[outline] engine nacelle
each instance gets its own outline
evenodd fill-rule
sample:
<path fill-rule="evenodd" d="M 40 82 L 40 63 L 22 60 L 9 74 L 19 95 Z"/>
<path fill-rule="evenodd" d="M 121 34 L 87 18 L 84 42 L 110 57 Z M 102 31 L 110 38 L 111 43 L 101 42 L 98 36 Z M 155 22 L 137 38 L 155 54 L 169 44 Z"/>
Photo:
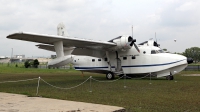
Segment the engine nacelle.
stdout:
<path fill-rule="evenodd" d="M 110 49 L 115 50 L 124 50 L 131 49 L 132 45 L 133 47 L 133 42 L 135 42 L 137 41 L 130 36 L 125 35 L 121 36 L 120 36 L 116 38 L 109 41 L 110 42 L 116 43 L 118 45 Z"/>

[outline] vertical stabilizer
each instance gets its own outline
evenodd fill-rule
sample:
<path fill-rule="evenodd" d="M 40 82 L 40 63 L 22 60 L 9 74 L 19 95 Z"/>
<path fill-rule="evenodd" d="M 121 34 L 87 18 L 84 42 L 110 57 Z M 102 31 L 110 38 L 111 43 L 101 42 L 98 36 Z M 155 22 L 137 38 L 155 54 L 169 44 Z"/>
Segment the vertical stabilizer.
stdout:
<path fill-rule="evenodd" d="M 69 35 L 65 28 L 65 26 L 62 22 L 58 24 L 57 29 L 57 35 L 62 36 L 68 37 Z"/>

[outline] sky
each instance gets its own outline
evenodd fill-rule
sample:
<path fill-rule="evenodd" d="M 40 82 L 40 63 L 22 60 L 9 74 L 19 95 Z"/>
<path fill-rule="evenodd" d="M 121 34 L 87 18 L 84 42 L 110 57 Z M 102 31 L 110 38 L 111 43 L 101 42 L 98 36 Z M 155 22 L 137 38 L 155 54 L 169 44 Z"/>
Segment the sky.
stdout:
<path fill-rule="evenodd" d="M 132 35 L 132 25 L 133 27 L 133 38 L 136 39 L 136 45 L 155 37 L 155 31 L 158 43 L 160 44 L 162 49 L 166 49 L 171 52 L 177 52 L 181 53 L 185 51 L 185 49 L 192 47 L 200 47 L 200 0 L 33 0 L 0 0 L 0 56 L 11 56 L 12 50 L 13 48 L 13 55 L 26 55 L 26 57 L 32 57 L 43 56 L 48 57 L 56 53 L 48 51 L 36 48 L 37 43 L 8 39 L 5 37 L 11 34 L 19 31 L 57 35 L 57 25 L 61 22 L 63 22 L 70 36 L 75 37 L 96 40 L 108 41 L 121 35 Z"/>

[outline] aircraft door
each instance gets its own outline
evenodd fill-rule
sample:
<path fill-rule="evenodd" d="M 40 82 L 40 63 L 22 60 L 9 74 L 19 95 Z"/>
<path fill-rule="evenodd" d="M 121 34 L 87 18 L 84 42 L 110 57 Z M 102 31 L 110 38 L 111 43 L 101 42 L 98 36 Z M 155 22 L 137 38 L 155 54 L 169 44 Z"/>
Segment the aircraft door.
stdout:
<path fill-rule="evenodd" d="M 115 59 L 116 62 L 115 71 L 118 72 L 122 71 L 121 62 L 120 58 L 118 56 L 118 52 L 116 50 L 116 61 Z"/>
<path fill-rule="evenodd" d="M 115 67 L 117 72 L 122 71 L 121 62 L 122 61 L 118 58 L 116 59 L 117 63 L 117 66 Z"/>

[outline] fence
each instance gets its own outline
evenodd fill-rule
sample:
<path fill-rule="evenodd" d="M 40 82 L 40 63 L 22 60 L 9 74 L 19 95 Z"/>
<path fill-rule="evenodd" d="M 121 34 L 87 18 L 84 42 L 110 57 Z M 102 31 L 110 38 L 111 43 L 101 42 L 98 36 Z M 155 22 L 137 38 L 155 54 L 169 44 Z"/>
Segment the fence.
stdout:
<path fill-rule="evenodd" d="M 40 81 L 42 81 L 48 85 L 54 88 L 59 89 L 68 90 L 76 88 L 82 85 L 88 81 L 89 81 L 90 85 L 89 84 L 90 91 L 88 92 L 92 92 L 92 80 L 97 81 L 95 82 L 99 82 L 102 83 L 100 82 L 104 83 L 106 82 L 111 83 L 117 81 L 121 79 L 124 80 L 124 88 L 126 88 L 125 84 L 126 76 L 126 75 L 123 76 L 118 78 L 118 79 L 110 81 L 102 81 L 92 78 L 92 76 L 88 77 L 86 80 L 75 86 L 70 87 L 66 88 L 55 86 L 49 83 L 40 77 L 36 78 L 28 79 L 21 80 L 11 81 L 4 81 L 0 82 L 0 84 L 7 83 L 14 83 L 23 82 L 35 80 L 38 80 L 37 85 L 36 91 L 36 95 L 38 95 L 39 91 L 40 83 Z"/>
<path fill-rule="evenodd" d="M 185 69 L 185 71 L 199 71 L 200 69 L 200 65 L 188 65 Z"/>

